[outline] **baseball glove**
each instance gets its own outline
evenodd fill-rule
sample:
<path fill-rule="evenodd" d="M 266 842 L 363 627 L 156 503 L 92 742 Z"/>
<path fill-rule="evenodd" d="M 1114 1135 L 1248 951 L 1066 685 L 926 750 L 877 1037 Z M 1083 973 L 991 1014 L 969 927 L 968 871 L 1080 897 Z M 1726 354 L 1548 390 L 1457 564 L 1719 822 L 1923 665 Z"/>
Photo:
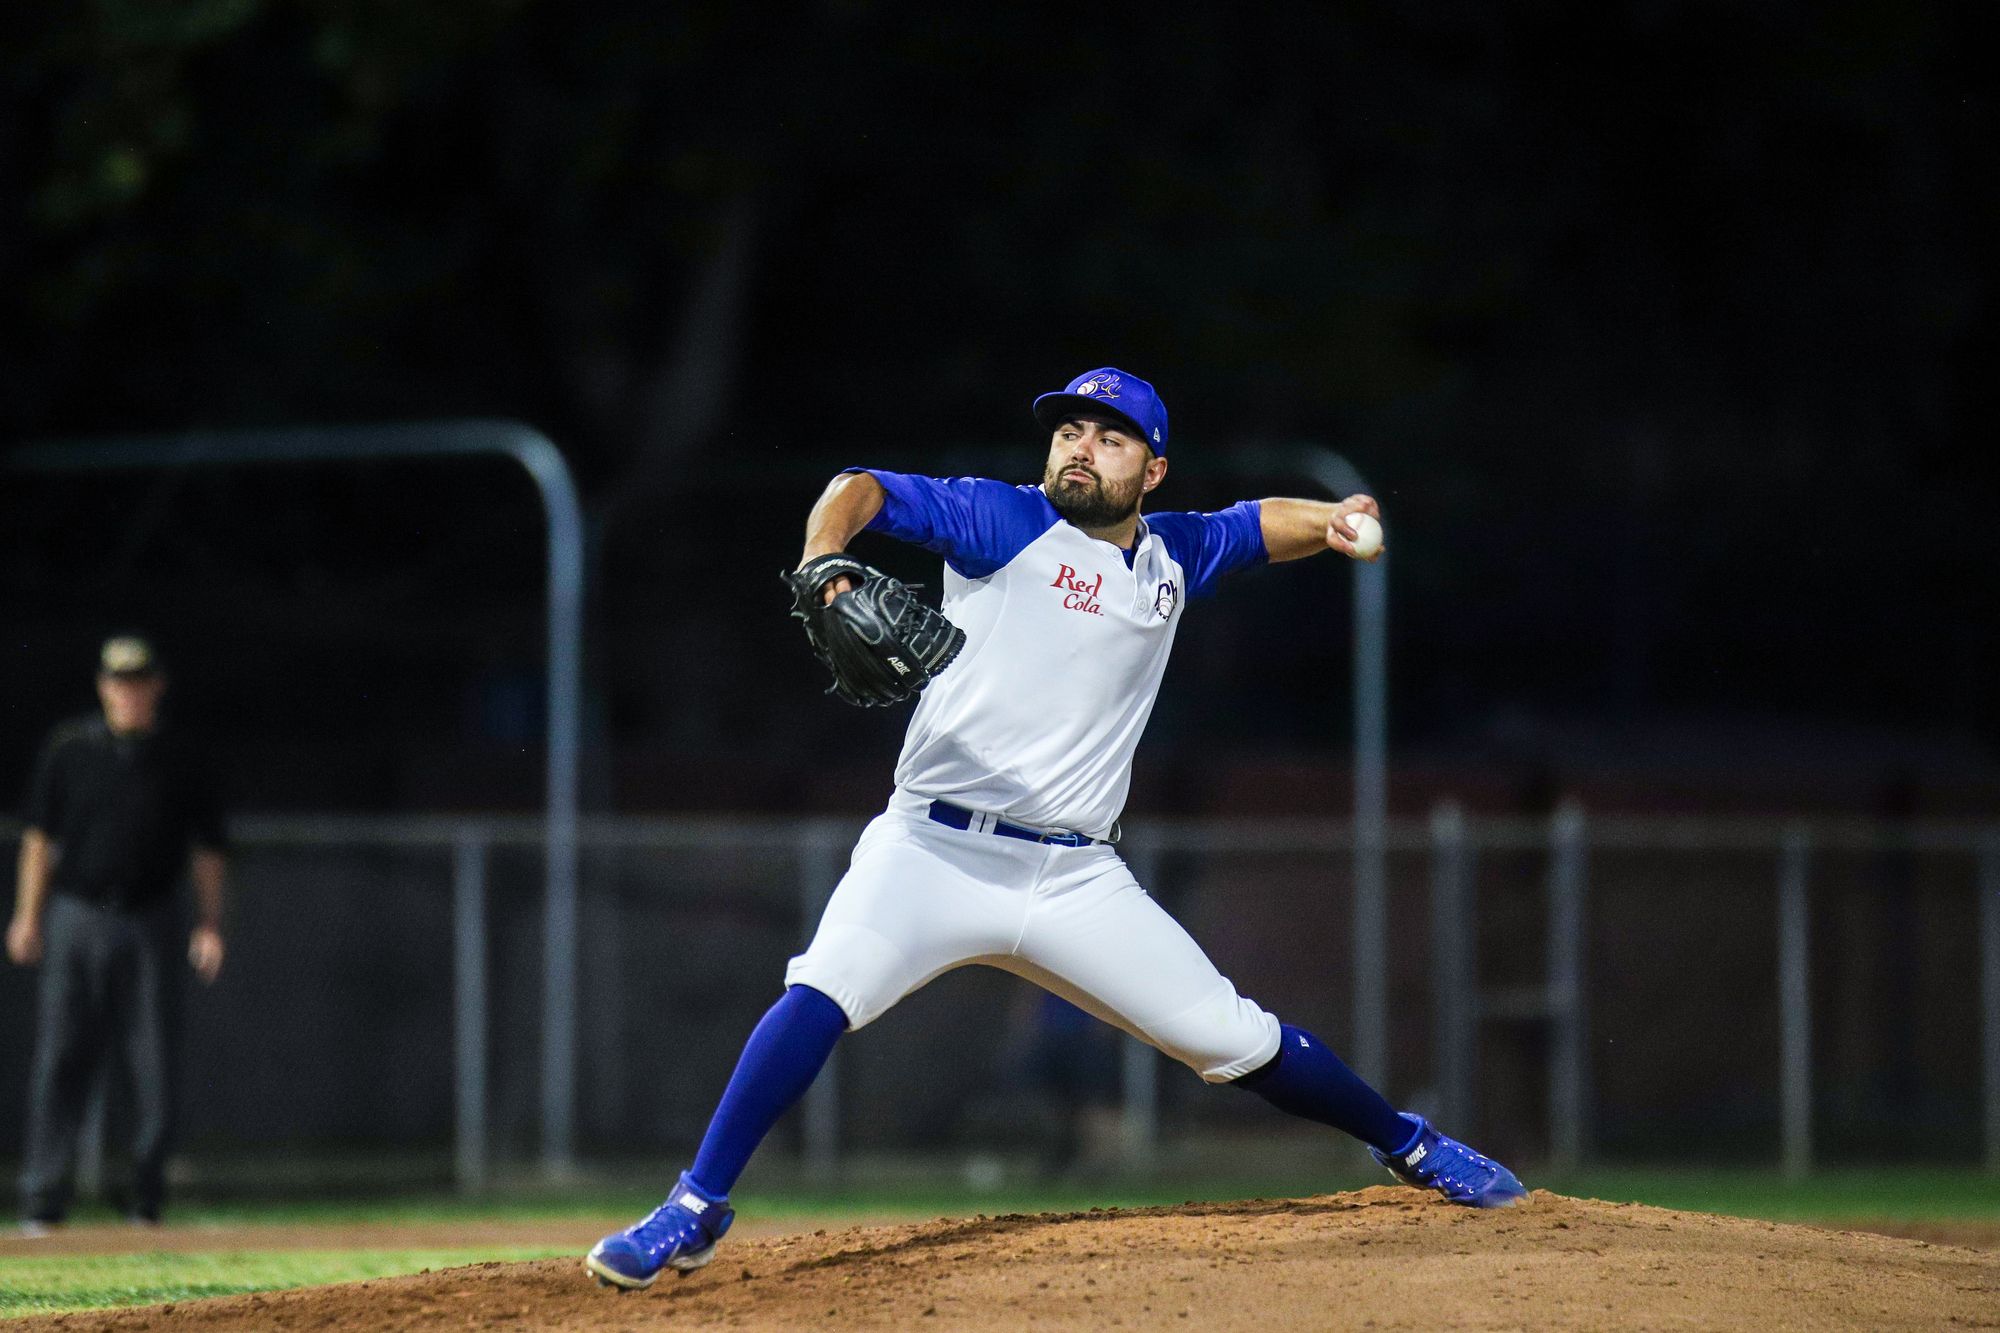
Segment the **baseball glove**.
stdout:
<path fill-rule="evenodd" d="M 827 692 L 859 707 L 885 706 L 913 698 L 932 678 L 952 662 L 964 645 L 966 634 L 935 609 L 918 600 L 909 586 L 877 569 L 840 553 L 815 558 L 798 570 L 780 575 L 793 595 L 792 615 L 803 623 L 814 654 L 830 669 L 833 681 Z M 856 587 L 823 604 L 822 591 L 829 582 L 845 575 Z"/>

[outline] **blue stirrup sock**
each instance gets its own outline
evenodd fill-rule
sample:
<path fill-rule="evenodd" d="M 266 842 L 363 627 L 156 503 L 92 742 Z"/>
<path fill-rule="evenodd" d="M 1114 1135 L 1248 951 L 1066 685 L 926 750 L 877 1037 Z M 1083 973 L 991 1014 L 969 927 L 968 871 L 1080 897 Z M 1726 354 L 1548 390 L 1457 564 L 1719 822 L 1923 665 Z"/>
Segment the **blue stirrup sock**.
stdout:
<path fill-rule="evenodd" d="M 1416 1130 L 1375 1090 L 1361 1079 L 1320 1039 L 1291 1025 L 1281 1025 L 1281 1041 L 1277 1054 L 1263 1066 L 1233 1081 L 1235 1086 L 1256 1093 L 1283 1111 L 1339 1129 L 1385 1152 L 1395 1154 L 1413 1147 Z"/>
<path fill-rule="evenodd" d="M 688 1173 L 698 1188 L 719 1199 L 728 1195 L 753 1153 L 780 1116 L 802 1096 L 822 1068 L 847 1025 L 846 1015 L 832 999 L 809 986 L 795 985 L 762 1017 L 746 1044 Z"/>

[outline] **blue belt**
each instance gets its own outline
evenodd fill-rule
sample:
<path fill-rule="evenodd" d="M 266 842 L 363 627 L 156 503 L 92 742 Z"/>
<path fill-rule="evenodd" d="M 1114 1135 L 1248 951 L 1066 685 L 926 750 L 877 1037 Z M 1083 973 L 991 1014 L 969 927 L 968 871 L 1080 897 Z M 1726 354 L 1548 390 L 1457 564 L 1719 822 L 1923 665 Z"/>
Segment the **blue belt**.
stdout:
<path fill-rule="evenodd" d="M 932 800 L 927 815 L 933 821 L 960 830 L 990 833 L 1040 844 L 1080 847 L 1106 841 L 1075 832 L 1048 833 L 1018 825 L 941 800 Z"/>

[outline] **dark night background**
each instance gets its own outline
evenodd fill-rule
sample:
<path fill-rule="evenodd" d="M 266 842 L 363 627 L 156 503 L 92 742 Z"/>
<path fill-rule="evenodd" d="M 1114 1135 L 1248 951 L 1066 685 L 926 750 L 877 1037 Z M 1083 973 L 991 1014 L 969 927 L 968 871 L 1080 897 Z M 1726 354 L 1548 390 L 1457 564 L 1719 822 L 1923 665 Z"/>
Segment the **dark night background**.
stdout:
<path fill-rule="evenodd" d="M 589 804 L 595 809 L 874 808 L 901 723 L 826 701 L 777 587 L 819 484 L 843 464 L 972 458 L 1011 480 L 1033 479 L 1044 447 L 1026 403 L 1088 367 L 1113 363 L 1155 381 L 1174 414 L 1172 508 L 1300 489 L 1301 481 L 1232 472 L 1230 449 L 1250 439 L 1314 439 L 1344 451 L 1374 482 L 1392 539 L 1392 697 L 1399 810 L 1446 786 L 1494 809 L 1533 809 L 1567 786 L 1615 808 L 1981 813 L 1996 795 L 1991 448 L 1995 119 L 1965 7 L 1900 3 L 1353 4 L 1339 7 L 965 10 L 884 5 L 718 6 L 96 1 L 0 16 L 0 443 L 197 429 L 512 416 L 544 430 L 571 458 L 591 517 Z M 52 719 L 86 707 L 93 646 L 108 629 L 148 627 L 177 666 L 179 709 L 224 740 L 246 808 L 530 808 L 540 800 L 541 520 L 529 486 L 503 464 L 423 464 L 8 480 L 0 493 L 6 633 L 0 767 L 19 776 Z M 1142 760 L 1138 799 L 1155 809 L 1344 804 L 1348 582 L 1331 561 L 1246 575 L 1188 625 Z M 865 551 L 914 574 L 926 566 L 879 544 Z"/>

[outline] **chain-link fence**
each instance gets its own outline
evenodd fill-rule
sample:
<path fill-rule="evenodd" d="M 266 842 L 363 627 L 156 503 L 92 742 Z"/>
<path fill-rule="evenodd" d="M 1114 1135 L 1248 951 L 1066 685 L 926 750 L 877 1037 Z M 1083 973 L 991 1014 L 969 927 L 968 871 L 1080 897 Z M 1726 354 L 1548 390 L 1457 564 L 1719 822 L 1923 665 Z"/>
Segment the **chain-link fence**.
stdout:
<path fill-rule="evenodd" d="M 1428 821 L 1395 821 L 1388 832 L 1387 1091 L 1502 1152 L 1564 1164 L 1593 1159 L 1778 1160 L 1798 1172 L 1817 1161 L 1963 1155 L 1973 1141 L 2000 1168 L 2000 828 L 1670 819 L 1476 819 L 1445 805 Z M 185 1124 L 190 1148 L 254 1156 L 331 1148 L 451 1150 L 466 1184 L 540 1149 L 543 981 L 541 825 L 531 819 L 341 818 L 239 820 L 228 970 L 189 1010 Z M 582 1158 L 668 1157 L 690 1151 L 745 1039 L 838 878 L 860 821 L 595 819 L 582 826 L 576 1137 Z M 1162 1145 L 1241 1122 L 1244 1105 L 1108 1028 L 1069 1022 L 1017 978 L 975 967 L 947 975 L 847 1042 L 771 1149 L 831 1172 L 845 1152 L 1043 1150 L 1083 1108 L 1110 1119 L 1125 1166 L 1157 1163 Z M 1329 820 L 1142 823 L 1122 846 L 1138 874 L 1249 996 L 1340 1046 L 1353 1040 L 1352 887 L 1347 826 Z M 0 980 L 0 1106 L 24 1105 L 33 974 L 11 967 Z"/>

